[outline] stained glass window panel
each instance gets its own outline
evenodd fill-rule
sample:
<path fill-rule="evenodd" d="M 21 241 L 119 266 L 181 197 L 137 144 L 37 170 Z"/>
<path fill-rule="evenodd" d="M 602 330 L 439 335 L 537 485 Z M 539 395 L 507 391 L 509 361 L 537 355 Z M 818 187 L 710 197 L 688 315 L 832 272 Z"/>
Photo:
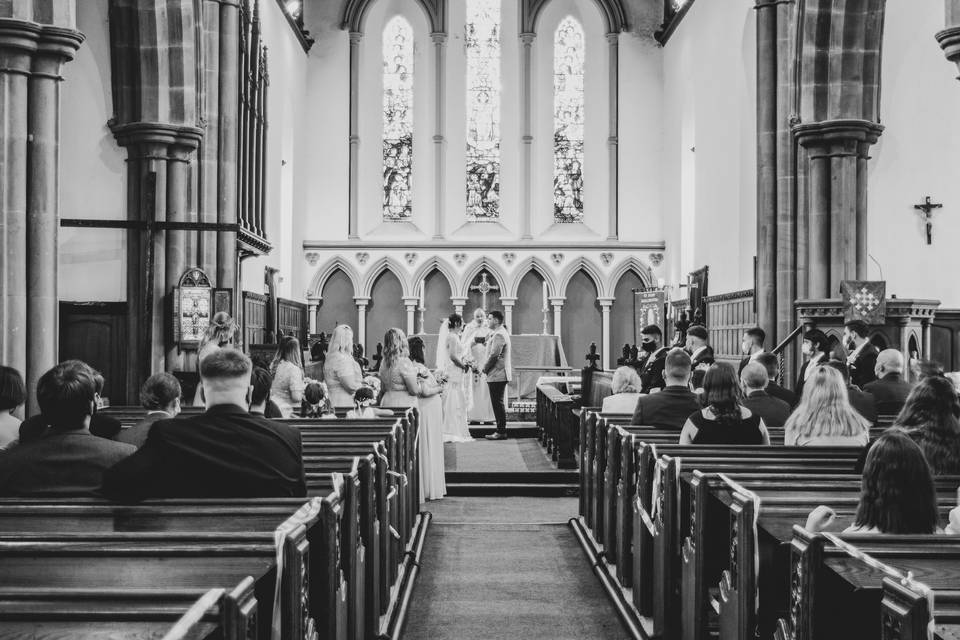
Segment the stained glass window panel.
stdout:
<path fill-rule="evenodd" d="M 411 174 L 413 150 L 413 69 L 414 48 L 412 27 L 404 18 L 397 16 L 390 20 L 383 32 L 383 215 L 385 220 L 400 221 L 410 218 L 412 214 Z"/>
<path fill-rule="evenodd" d="M 500 32 L 501 28 L 500 0 L 468 0 L 465 34 L 467 81 L 467 143 L 466 148 L 467 210 L 468 218 L 474 220 L 496 220 L 500 214 L 500 116 L 501 88 L 500 84 L 501 50 Z"/>
<path fill-rule="evenodd" d="M 583 218 L 583 196 L 584 120 L 584 82 L 585 38 L 581 25 L 571 17 L 567 17 L 558 26 L 554 40 L 554 220 L 561 223 L 580 222 Z"/>

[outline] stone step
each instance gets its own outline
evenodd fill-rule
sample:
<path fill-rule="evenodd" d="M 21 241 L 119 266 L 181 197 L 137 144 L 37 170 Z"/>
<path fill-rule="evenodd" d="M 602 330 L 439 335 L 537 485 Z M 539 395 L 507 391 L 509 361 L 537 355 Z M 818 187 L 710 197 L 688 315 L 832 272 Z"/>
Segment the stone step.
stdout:
<path fill-rule="evenodd" d="M 500 472 L 446 471 L 445 476 L 447 483 L 464 484 L 509 484 L 552 485 L 564 484 L 579 485 L 579 475 L 577 471 L 512 472 Z"/>
<path fill-rule="evenodd" d="M 504 496 L 559 497 L 576 497 L 579 493 L 579 484 L 513 483 L 480 483 L 458 482 L 452 483 L 448 482 L 446 486 L 448 496 Z"/>

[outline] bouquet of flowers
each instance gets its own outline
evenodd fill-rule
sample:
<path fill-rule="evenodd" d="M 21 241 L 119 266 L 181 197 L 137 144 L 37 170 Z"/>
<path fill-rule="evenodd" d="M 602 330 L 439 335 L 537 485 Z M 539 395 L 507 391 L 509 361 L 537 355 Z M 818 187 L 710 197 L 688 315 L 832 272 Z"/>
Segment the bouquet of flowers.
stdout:
<path fill-rule="evenodd" d="M 449 380 L 449 375 L 441 369 L 436 369 L 433 373 L 435 379 L 438 385 L 444 386 Z"/>
<path fill-rule="evenodd" d="M 477 372 L 477 362 L 473 357 L 469 355 L 465 355 L 461 360 L 466 367 L 471 371 L 475 373 Z"/>

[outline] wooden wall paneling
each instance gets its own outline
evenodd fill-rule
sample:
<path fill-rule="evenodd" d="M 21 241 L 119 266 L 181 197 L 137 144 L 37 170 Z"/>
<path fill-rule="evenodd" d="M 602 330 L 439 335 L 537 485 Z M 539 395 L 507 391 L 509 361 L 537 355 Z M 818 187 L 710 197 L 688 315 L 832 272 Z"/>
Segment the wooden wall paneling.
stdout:
<path fill-rule="evenodd" d="M 80 359 L 102 373 L 105 379 L 103 396 L 113 404 L 140 403 L 127 395 L 135 396 L 139 389 L 128 389 L 126 378 L 126 361 L 129 344 L 127 338 L 127 324 L 128 304 L 124 302 L 60 302 L 59 351 L 60 360 Z M 36 390 L 28 390 L 32 394 Z"/>

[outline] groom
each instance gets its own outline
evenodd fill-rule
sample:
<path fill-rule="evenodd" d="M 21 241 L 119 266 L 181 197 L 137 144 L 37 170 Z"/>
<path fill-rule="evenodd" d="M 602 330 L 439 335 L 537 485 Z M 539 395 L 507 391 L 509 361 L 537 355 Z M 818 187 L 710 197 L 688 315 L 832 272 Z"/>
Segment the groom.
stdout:
<path fill-rule="evenodd" d="M 503 326 L 504 318 L 500 311 L 493 311 L 488 314 L 488 325 L 491 333 L 487 341 L 487 359 L 482 371 L 486 376 L 494 415 L 496 420 L 496 432 L 487 436 L 488 440 L 502 440 L 507 438 L 506 429 L 506 422 L 505 395 L 507 385 L 511 378 L 511 352 L 510 336 Z"/>

